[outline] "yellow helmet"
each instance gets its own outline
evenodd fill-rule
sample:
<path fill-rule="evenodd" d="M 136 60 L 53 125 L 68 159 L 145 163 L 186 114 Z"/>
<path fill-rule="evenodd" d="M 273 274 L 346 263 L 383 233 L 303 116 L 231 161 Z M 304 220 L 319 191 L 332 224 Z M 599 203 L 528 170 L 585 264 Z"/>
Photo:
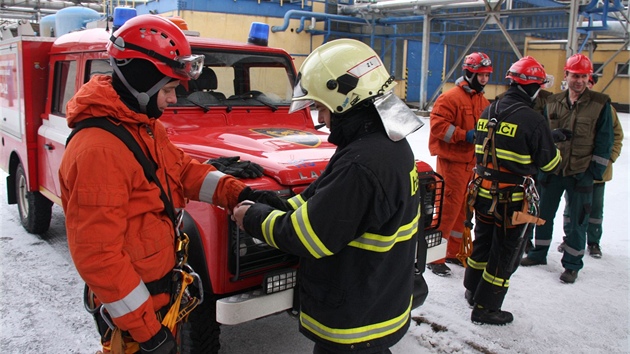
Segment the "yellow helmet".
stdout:
<path fill-rule="evenodd" d="M 390 91 L 396 84 L 393 77 L 389 75 L 378 55 L 368 46 L 362 42 L 352 39 L 338 39 L 324 44 L 313 51 L 305 60 L 300 69 L 294 90 L 290 112 L 294 112 L 310 105 L 315 101 L 322 103 L 333 113 L 344 113 L 364 100 Z"/>

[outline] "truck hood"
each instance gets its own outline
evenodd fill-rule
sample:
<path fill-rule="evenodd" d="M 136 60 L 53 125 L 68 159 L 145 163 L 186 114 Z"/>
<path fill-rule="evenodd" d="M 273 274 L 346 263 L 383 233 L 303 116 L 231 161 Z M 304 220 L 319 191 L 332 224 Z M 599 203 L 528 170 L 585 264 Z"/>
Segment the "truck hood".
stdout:
<path fill-rule="evenodd" d="M 209 128 L 196 127 L 181 135 L 176 132 L 169 130 L 171 141 L 188 153 L 199 160 L 204 161 L 210 158 L 225 156 L 240 156 L 240 160 L 248 160 L 263 166 L 265 175 L 274 179 L 283 186 L 293 186 L 309 184 L 319 177 L 325 168 L 336 147 L 327 141 L 329 134 L 306 128 L 294 128 L 267 126 L 261 126 L 255 127 L 231 126 L 223 129 L 215 127 Z M 179 126 L 178 131 L 183 130 Z"/>

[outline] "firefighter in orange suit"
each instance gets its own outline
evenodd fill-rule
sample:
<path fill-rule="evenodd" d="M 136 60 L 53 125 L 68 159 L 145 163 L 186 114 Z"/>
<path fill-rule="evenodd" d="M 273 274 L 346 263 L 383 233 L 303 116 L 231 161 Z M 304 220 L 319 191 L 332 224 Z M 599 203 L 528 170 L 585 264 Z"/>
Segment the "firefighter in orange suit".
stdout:
<path fill-rule="evenodd" d="M 485 53 L 475 52 L 465 57 L 462 67 L 464 75 L 456 80 L 456 86 L 440 95 L 436 101 L 430 115 L 430 126 L 429 149 L 432 156 L 437 156 L 437 162 L 436 171 L 444 178 L 445 188 L 440 229 L 444 238 L 448 239 L 448 247 L 446 255 L 446 261 L 462 265 L 457 256 L 460 250 L 466 217 L 465 207 L 466 203 L 467 184 L 473 176 L 474 160 L 474 136 L 475 126 L 483 110 L 489 105 L 489 101 L 484 97 L 484 89 L 493 70 L 491 60 Z M 427 265 L 435 274 L 442 276 L 450 276 L 450 268 L 445 264 L 445 260 L 440 260 Z"/>
<path fill-rule="evenodd" d="M 172 354 L 178 351 L 172 334 L 160 321 L 157 314 L 168 305 L 171 297 L 168 282 L 176 261 L 173 220 L 167 213 L 167 204 L 160 199 L 161 193 L 157 184 L 148 180 L 140 164 L 126 144 L 114 135 L 100 128 L 86 128 L 77 133 L 69 143 L 59 170 L 62 202 L 66 217 L 67 237 L 71 255 L 78 272 L 126 339 L 128 352 L 132 342 L 140 353 Z M 203 56 L 192 55 L 190 46 L 182 31 L 168 20 L 154 15 L 143 15 L 131 19 L 114 33 L 107 47 L 114 72 L 112 76 L 96 75 L 77 92 L 67 105 L 67 123 L 72 129 L 79 122 L 97 117 L 106 117 L 127 129 L 156 167 L 156 175 L 175 209 L 184 208 L 187 198 L 203 201 L 231 209 L 237 204 L 239 195 L 246 187 L 242 182 L 217 170 L 212 165 L 199 163 L 170 142 L 165 128 L 158 119 L 167 105 L 176 101 L 175 88 L 180 81 L 197 78 L 203 66 Z M 104 352 L 110 352 L 112 342 L 106 337 L 102 338 Z"/>

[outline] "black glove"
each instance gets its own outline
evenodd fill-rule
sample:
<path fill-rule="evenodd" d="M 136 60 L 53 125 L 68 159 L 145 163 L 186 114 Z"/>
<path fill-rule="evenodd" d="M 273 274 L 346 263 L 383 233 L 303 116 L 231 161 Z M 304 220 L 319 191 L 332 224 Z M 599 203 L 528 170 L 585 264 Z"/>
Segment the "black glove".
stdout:
<path fill-rule="evenodd" d="M 556 143 L 571 140 L 572 135 L 572 131 L 568 129 L 564 128 L 557 128 L 559 129 L 554 129 L 552 132 L 551 131 L 554 143 Z"/>
<path fill-rule="evenodd" d="M 140 352 L 143 354 L 177 354 L 177 344 L 170 330 L 162 324 L 162 328 L 151 338 L 148 341 L 140 343 Z"/>
<path fill-rule="evenodd" d="M 259 165 L 250 161 L 240 161 L 240 156 L 235 156 L 233 157 L 222 157 L 208 160 L 204 163 L 210 164 L 223 173 L 242 178 L 253 178 L 262 177 L 264 169 Z"/>
<path fill-rule="evenodd" d="M 255 190 L 247 187 L 239 194 L 238 201 L 239 203 L 245 200 L 248 200 L 269 205 L 275 209 L 286 211 L 292 210 L 291 205 L 285 200 L 279 197 L 274 191 L 264 190 Z"/>

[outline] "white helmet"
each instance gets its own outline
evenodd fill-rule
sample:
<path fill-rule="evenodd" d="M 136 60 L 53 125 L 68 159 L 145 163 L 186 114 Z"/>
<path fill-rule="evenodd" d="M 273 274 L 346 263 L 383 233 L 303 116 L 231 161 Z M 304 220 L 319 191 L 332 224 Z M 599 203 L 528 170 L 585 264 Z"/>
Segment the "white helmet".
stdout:
<path fill-rule="evenodd" d="M 393 77 L 388 73 L 378 55 L 368 46 L 362 42 L 352 39 L 338 39 L 324 44 L 313 51 L 305 60 L 300 69 L 294 90 L 290 112 L 294 112 L 310 105 L 315 101 L 322 103 L 333 113 L 344 113 L 361 102 L 369 98 L 381 95 L 391 90 L 396 84 Z"/>

